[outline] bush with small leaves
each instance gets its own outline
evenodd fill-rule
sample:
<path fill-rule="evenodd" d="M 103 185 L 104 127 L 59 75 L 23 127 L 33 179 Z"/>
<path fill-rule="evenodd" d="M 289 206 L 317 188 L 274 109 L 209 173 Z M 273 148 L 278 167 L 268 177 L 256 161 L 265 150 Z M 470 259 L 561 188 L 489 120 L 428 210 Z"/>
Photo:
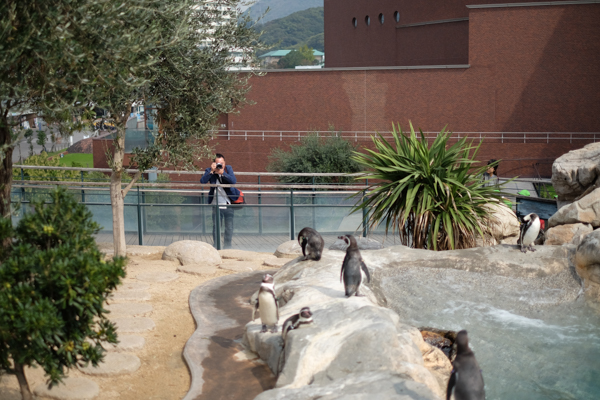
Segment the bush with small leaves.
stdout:
<path fill-rule="evenodd" d="M 14 229 L 9 219 L 0 220 L 0 239 L 14 238 L 12 245 L 0 252 L 0 368 L 17 375 L 21 386 L 21 392 L 24 399 L 31 399 L 31 394 L 24 373 L 24 367 L 36 364 L 43 368 L 51 385 L 60 382 L 67 368 L 92 362 L 93 366 L 102 361 L 104 352 L 100 342 L 118 343 L 114 324 L 107 319 L 103 303 L 124 276 L 125 258 L 117 257 L 105 261 L 104 256 L 97 248 L 93 235 L 101 229 L 92 219 L 92 214 L 84 205 L 80 204 L 62 188 L 51 193 L 50 203 L 34 202 L 35 212 L 25 215 Z"/>
<path fill-rule="evenodd" d="M 356 148 L 347 140 L 339 136 L 334 132 L 329 132 L 325 134 L 315 132 L 307 136 L 303 137 L 298 145 L 290 145 L 290 152 L 279 148 L 274 148 L 269 157 L 270 162 L 266 169 L 271 172 L 312 173 L 355 173 L 360 172 L 360 166 L 352 157 Z M 314 178 L 315 184 L 329 184 L 348 183 L 352 181 L 353 177 L 336 177 L 318 176 Z M 309 184 L 313 183 L 313 177 L 299 176 L 284 176 L 277 179 L 282 183 L 297 184 Z"/>

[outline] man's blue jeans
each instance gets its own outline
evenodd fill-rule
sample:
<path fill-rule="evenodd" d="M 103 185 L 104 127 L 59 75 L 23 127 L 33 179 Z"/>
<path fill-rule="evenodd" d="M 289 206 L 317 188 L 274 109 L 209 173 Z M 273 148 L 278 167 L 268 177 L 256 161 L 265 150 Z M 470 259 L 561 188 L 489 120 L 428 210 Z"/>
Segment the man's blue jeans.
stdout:
<path fill-rule="evenodd" d="M 219 208 L 221 228 L 222 233 L 224 229 L 224 239 L 223 248 L 226 249 L 231 248 L 232 244 L 233 227 L 233 223 L 234 211 L 230 206 L 225 209 Z M 213 207 L 212 221 L 213 219 L 213 237 L 215 248 L 217 241 L 216 232 L 215 215 L 215 211 Z"/>

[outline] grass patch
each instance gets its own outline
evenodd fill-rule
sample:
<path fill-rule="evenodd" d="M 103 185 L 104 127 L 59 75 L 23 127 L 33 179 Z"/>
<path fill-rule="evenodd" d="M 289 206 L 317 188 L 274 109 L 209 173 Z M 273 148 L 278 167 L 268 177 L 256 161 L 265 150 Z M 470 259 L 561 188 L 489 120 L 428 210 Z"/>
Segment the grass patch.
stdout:
<path fill-rule="evenodd" d="M 552 184 L 548 184 L 544 183 L 542 184 L 536 184 L 536 188 L 539 195 L 539 196 L 543 198 L 555 200 L 557 197 L 556 193 Z"/>
<path fill-rule="evenodd" d="M 73 162 L 77 163 L 81 165 L 86 168 L 93 168 L 93 154 L 73 153 L 64 155 L 61 159 L 59 156 L 59 162 L 61 166 L 71 167 Z"/>

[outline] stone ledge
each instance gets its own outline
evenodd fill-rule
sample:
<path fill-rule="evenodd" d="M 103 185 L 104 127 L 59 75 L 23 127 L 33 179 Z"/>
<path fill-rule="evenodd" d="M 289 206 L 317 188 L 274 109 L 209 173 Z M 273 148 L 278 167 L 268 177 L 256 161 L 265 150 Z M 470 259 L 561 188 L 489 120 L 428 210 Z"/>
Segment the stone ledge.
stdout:
<path fill-rule="evenodd" d="M 309 306 L 313 314 L 313 324 L 291 331 L 282 355 L 283 341 L 280 334 L 260 333 L 260 318 L 247 324 L 243 343 L 252 351 L 256 352 L 278 376 L 276 388 L 262 393 L 256 399 L 267 400 L 288 398 L 295 399 L 310 399 L 323 394 L 337 393 L 335 398 L 376 396 L 383 399 L 436 399 L 444 395 L 445 388 L 441 388 L 433 374 L 426 368 L 417 338 L 423 339 L 416 328 L 402 324 L 398 315 L 391 310 L 378 306 L 377 296 L 367 287 L 361 289 L 365 297 L 345 298 L 343 285 L 340 281 L 340 270 L 345 252 L 326 252 L 320 262 L 293 260 L 275 274 L 275 286 L 278 296 L 284 293 L 294 293 L 280 309 L 279 327 L 288 316 L 297 313 L 303 307 Z M 378 392 L 382 381 L 408 386 L 415 390 L 400 393 L 395 392 Z M 375 266 L 367 264 L 371 271 Z"/>

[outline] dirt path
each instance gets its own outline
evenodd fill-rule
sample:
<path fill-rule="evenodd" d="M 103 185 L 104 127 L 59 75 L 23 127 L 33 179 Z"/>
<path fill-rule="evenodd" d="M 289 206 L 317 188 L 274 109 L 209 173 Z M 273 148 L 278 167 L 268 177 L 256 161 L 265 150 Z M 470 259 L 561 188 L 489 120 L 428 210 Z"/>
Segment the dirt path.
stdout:
<path fill-rule="evenodd" d="M 251 399 L 263 391 L 274 387 L 276 379 L 266 364 L 262 362 L 239 361 L 237 355 L 244 350 L 240 343 L 244 332 L 244 327 L 251 319 L 251 306 L 245 302 L 260 285 L 264 273 L 261 272 L 226 284 L 210 291 L 209 297 L 214 299 L 214 307 L 236 322 L 238 326 L 216 332 L 210 338 L 211 342 L 208 347 L 209 355 L 201 364 L 204 369 L 202 395 L 198 396 L 195 400 L 242 400 Z"/>
<path fill-rule="evenodd" d="M 141 361 L 141 367 L 133 373 L 107 377 L 85 375 L 77 369 L 69 370 L 68 377 L 84 377 L 92 380 L 98 384 L 100 392 L 96 399 L 147 400 L 151 399 L 170 400 L 182 399 L 189 390 L 191 380 L 188 367 L 182 355 L 185 344 L 197 327 L 190 312 L 188 299 L 191 291 L 199 285 L 216 278 L 235 273 L 231 271 L 219 269 L 213 274 L 200 276 L 177 272 L 178 263 L 160 260 L 158 256 L 151 260 L 147 257 L 131 256 L 126 269 L 127 274 L 122 286 L 138 282 L 136 276 L 143 273 L 156 272 L 177 273 L 178 279 L 167 282 L 150 282 L 146 290 L 150 295 L 150 299 L 139 302 L 152 305 L 153 311 L 147 316 L 153 320 L 156 326 L 153 330 L 135 334 L 145 337 L 145 346 L 133 352 Z M 0 400 L 21 400 L 17 380 L 13 375 L 1 375 L 0 380 Z M 45 382 L 44 374 L 42 368 L 29 368 L 26 372 L 31 389 Z M 218 334 L 225 339 L 233 335 L 232 340 L 236 337 L 237 333 Z M 246 323 L 250 318 L 251 310 L 243 310 Z M 267 270 L 273 267 L 259 267 Z"/>

